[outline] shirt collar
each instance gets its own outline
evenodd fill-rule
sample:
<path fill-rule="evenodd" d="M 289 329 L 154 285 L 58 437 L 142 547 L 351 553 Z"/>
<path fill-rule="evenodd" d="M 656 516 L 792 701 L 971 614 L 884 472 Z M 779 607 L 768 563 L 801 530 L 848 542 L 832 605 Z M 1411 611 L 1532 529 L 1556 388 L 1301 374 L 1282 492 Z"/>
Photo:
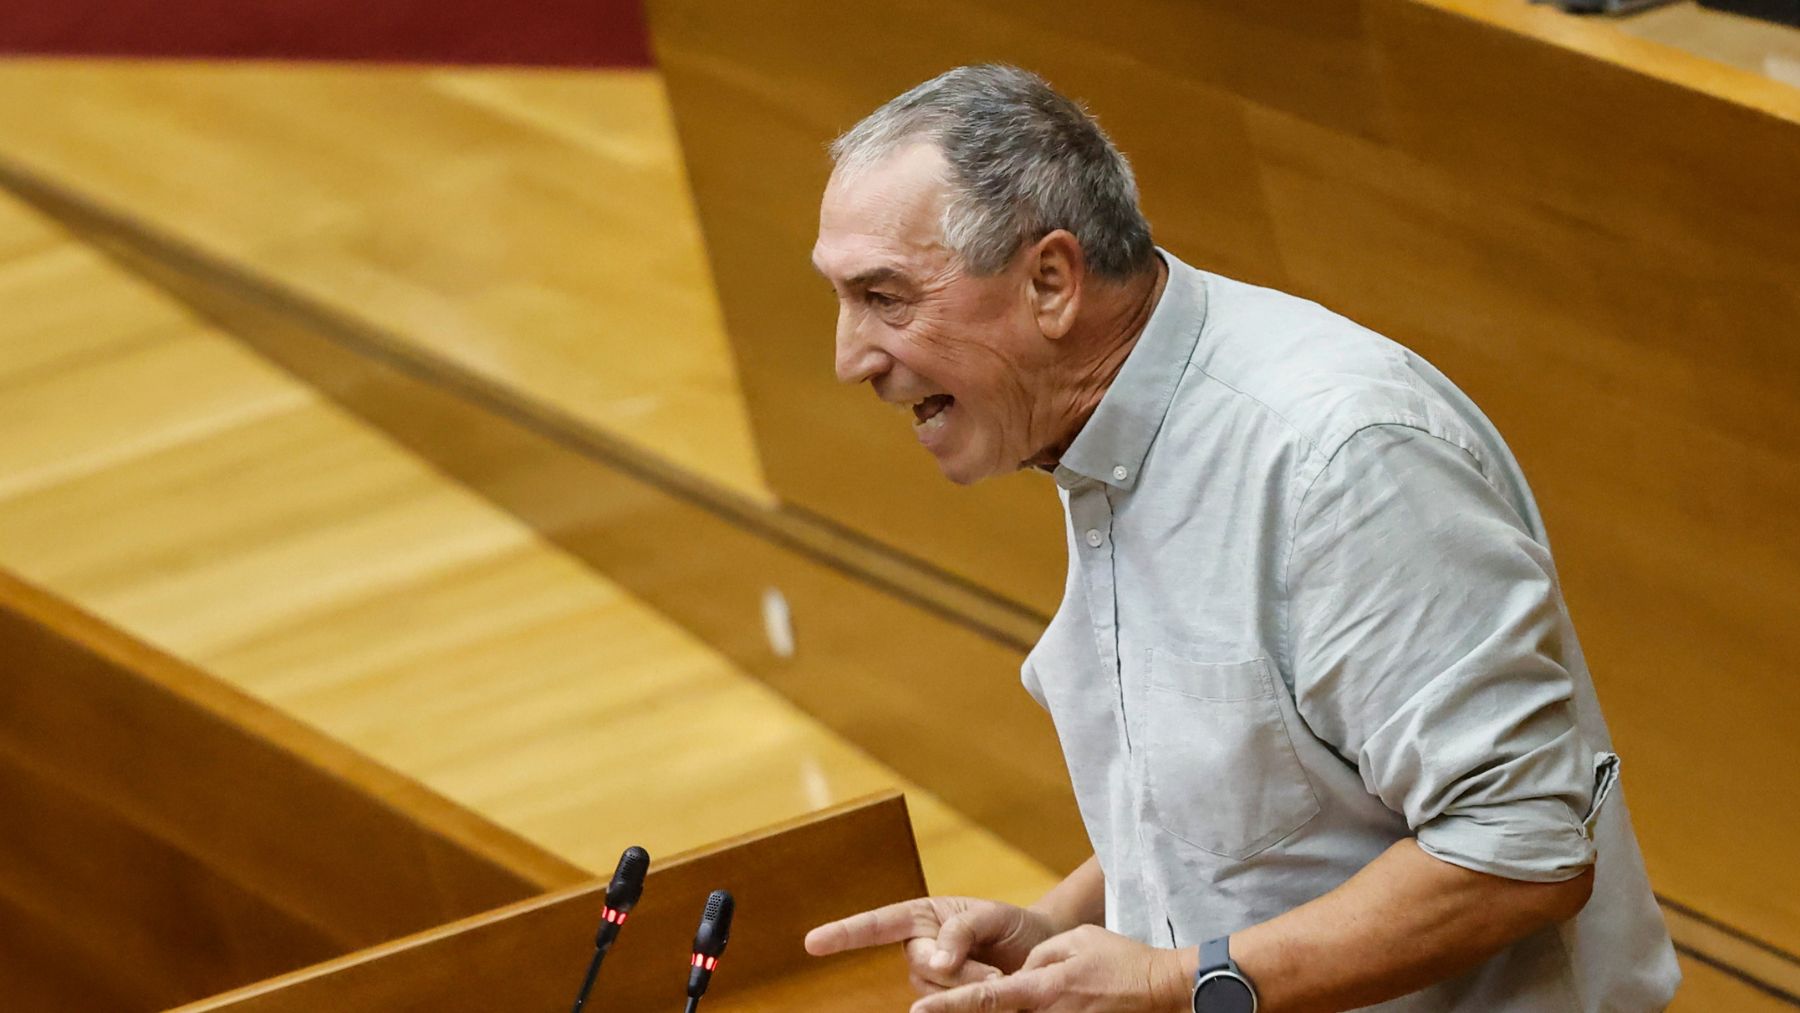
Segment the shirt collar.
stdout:
<path fill-rule="evenodd" d="M 1116 377 L 1054 471 L 1058 484 L 1067 489 L 1088 478 L 1128 491 L 1134 487 L 1150 447 L 1170 407 L 1177 386 L 1194 351 L 1205 320 L 1206 292 L 1202 274 L 1158 247 L 1169 273 L 1165 287 L 1143 330 Z"/>

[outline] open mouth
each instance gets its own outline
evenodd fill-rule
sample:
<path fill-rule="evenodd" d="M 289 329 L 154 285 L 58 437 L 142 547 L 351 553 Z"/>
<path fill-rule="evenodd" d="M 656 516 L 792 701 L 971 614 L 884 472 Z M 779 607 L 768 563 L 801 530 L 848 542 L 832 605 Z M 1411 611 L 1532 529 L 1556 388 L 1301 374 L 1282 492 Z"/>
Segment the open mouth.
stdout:
<path fill-rule="evenodd" d="M 921 432 L 930 432 L 940 428 L 945 424 L 949 410 L 954 404 L 954 397 L 947 394 L 934 394 L 915 402 L 912 407 L 915 418 L 915 429 Z"/>

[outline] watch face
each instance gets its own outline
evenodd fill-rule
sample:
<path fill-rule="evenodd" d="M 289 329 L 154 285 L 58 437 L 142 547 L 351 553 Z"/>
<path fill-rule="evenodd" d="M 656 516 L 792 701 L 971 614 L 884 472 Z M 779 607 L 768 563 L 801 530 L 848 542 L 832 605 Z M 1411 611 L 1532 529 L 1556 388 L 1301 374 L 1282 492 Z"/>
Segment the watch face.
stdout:
<path fill-rule="evenodd" d="M 1232 972 L 1221 970 L 1202 977 L 1195 990 L 1193 1000 L 1194 1013 L 1256 1013 L 1256 999 L 1253 991 L 1246 981 Z"/>

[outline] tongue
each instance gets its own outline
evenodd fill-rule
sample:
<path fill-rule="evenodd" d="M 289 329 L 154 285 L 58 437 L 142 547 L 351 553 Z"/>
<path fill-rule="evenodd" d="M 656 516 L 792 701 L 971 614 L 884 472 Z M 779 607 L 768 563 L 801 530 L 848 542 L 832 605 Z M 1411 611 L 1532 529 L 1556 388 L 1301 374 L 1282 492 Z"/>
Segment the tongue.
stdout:
<path fill-rule="evenodd" d="M 922 422 L 930 420 L 953 403 L 954 398 L 949 395 L 939 394 L 930 396 L 915 406 L 915 414 L 917 421 Z"/>

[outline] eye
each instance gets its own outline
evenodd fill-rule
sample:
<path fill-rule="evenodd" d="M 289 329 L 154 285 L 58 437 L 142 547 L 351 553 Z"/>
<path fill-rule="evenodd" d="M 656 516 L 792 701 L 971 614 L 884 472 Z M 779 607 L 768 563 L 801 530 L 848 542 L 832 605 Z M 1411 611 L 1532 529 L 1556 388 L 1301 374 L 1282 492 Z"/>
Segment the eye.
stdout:
<path fill-rule="evenodd" d="M 866 294 L 866 298 L 869 303 L 879 309 L 887 309 L 898 305 L 900 300 L 892 295 L 883 292 L 871 291 Z"/>

